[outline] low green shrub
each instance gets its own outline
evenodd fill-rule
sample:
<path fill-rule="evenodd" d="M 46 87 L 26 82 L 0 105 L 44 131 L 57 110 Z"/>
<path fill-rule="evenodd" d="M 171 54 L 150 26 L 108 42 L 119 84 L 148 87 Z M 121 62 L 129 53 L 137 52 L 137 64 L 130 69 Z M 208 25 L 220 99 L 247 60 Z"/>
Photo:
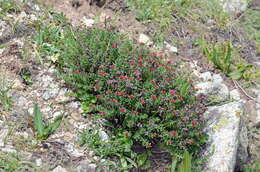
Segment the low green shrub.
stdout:
<path fill-rule="evenodd" d="M 104 126 L 110 131 L 111 139 L 122 144 L 127 144 L 119 141 L 125 140 L 128 145 L 139 144 L 148 149 L 157 144 L 161 144 L 174 154 L 182 155 L 184 151 L 188 151 L 192 154 L 196 154 L 206 142 L 207 136 L 202 130 L 204 126 L 202 115 L 206 108 L 200 103 L 201 97 L 194 97 L 195 89 L 187 76 L 181 73 L 176 70 L 177 66 L 169 59 L 159 54 L 151 53 L 142 45 L 137 45 L 125 38 L 125 36 L 115 32 L 96 28 L 92 28 L 85 31 L 79 29 L 75 30 L 70 26 L 62 26 L 58 23 L 54 24 L 52 23 L 39 31 L 35 41 L 38 47 L 40 54 L 49 56 L 59 69 L 62 77 L 70 88 L 74 89 L 74 96 L 81 101 L 84 114 L 87 118 L 100 119 L 105 119 Z M 100 151 L 96 151 L 101 155 L 108 155 L 108 153 Z M 111 151 L 115 151 L 114 155 L 119 155 L 116 148 Z M 87 139 L 83 144 L 89 142 Z M 92 146 L 96 147 L 93 141 Z M 130 149 L 125 153 L 128 154 Z"/>

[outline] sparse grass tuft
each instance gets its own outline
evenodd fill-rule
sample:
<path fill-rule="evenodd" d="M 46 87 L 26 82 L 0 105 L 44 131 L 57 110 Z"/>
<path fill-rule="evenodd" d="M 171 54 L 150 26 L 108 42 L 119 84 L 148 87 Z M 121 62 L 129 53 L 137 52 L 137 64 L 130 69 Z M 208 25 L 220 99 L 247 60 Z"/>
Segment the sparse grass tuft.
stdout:
<path fill-rule="evenodd" d="M 34 169 L 34 171 L 38 171 L 40 170 L 36 168 L 35 164 L 32 163 L 28 161 L 24 161 L 18 153 L 14 153 L 0 152 L 0 171 L 9 172 L 17 172 L 26 171 L 30 169 Z"/>
<path fill-rule="evenodd" d="M 2 109 L 6 111 L 12 110 L 11 109 L 13 103 L 9 94 L 11 89 L 12 89 L 12 84 L 8 83 L 6 80 L 5 76 L 4 75 L 6 74 L 2 73 L 0 73 L 0 78 L 1 76 L 0 81 L 0 107 L 4 108 Z M 2 72 L 2 70 L 0 71 L 1 72 Z"/>

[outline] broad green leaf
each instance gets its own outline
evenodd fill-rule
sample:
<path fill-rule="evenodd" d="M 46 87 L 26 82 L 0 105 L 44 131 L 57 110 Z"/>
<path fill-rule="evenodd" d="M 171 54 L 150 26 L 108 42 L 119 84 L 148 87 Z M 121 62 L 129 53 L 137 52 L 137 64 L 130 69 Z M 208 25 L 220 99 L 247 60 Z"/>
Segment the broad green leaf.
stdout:
<path fill-rule="evenodd" d="M 146 153 L 143 153 L 137 156 L 137 160 L 138 166 L 142 166 L 144 164 L 148 157 Z"/>
<path fill-rule="evenodd" d="M 172 162 L 170 172 L 175 172 L 177 164 L 177 160 L 176 159 L 172 161 L 174 162 Z"/>
<path fill-rule="evenodd" d="M 34 113 L 33 111 L 34 115 L 34 127 L 37 132 L 38 136 L 41 137 L 43 136 L 44 132 L 44 125 L 42 117 L 40 110 L 37 103 L 36 105 L 35 103 L 34 108 Z"/>

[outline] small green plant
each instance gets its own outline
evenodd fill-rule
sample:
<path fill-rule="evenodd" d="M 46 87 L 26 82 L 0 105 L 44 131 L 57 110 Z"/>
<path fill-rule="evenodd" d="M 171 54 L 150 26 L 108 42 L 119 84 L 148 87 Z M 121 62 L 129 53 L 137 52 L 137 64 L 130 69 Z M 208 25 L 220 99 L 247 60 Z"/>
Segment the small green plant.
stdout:
<path fill-rule="evenodd" d="M 33 82 L 30 71 L 28 69 L 24 68 L 23 68 L 19 74 L 23 80 L 25 84 L 27 84 L 28 85 L 33 83 Z"/>
<path fill-rule="evenodd" d="M 203 54 L 207 57 L 209 61 L 213 62 L 215 66 L 223 72 L 228 75 L 231 71 L 232 55 L 232 48 L 231 43 L 228 42 L 220 45 L 212 45 L 204 48 L 203 50 Z"/>
<path fill-rule="evenodd" d="M 230 42 L 220 43 L 215 45 L 206 43 L 204 39 L 200 39 L 195 42 L 195 45 L 199 45 L 202 47 L 202 51 L 203 53 L 208 59 L 210 61 L 219 69 L 226 75 L 231 77 L 232 79 L 237 80 L 243 79 L 243 80 L 247 81 L 251 81 L 255 80 L 260 77 L 260 71 L 254 68 L 253 64 L 249 64 L 242 59 L 238 57 L 236 59 L 233 57 L 235 53 L 234 52 L 232 46 Z"/>
<path fill-rule="evenodd" d="M 34 112 L 33 110 L 34 118 L 34 129 L 36 132 L 36 138 L 40 140 L 45 140 L 52 134 L 57 130 L 61 123 L 63 116 L 64 115 L 61 115 L 55 118 L 53 122 L 48 124 L 44 124 L 44 119 L 43 121 L 42 115 L 39 108 L 37 104 L 35 104 L 34 107 Z"/>

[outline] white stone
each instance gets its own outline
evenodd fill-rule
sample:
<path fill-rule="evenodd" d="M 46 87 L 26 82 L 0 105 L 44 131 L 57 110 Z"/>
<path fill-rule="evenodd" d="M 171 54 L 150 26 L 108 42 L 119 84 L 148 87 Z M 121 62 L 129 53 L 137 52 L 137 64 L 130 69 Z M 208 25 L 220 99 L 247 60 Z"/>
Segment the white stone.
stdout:
<path fill-rule="evenodd" d="M 108 141 L 109 139 L 109 137 L 105 131 L 101 130 L 100 132 L 99 130 L 99 135 L 102 141 Z"/>
<path fill-rule="evenodd" d="M 257 113 L 256 120 L 256 124 L 259 125 L 260 123 L 260 93 L 259 89 L 257 95 L 256 99 L 257 103 L 256 104 L 256 109 Z"/>
<path fill-rule="evenodd" d="M 177 47 L 173 46 L 166 42 L 164 42 L 167 49 L 171 52 L 177 53 L 178 51 Z"/>
<path fill-rule="evenodd" d="M 233 89 L 235 90 L 230 91 L 230 99 L 239 101 L 240 99 L 240 94 L 238 89 Z"/>
<path fill-rule="evenodd" d="M 31 13 L 30 18 L 32 21 L 36 21 L 38 19 L 33 13 L 32 15 Z"/>
<path fill-rule="evenodd" d="M 138 42 L 141 43 L 145 44 L 146 45 L 152 45 L 152 42 L 148 36 L 144 34 L 140 34 L 139 37 Z"/>
<path fill-rule="evenodd" d="M 207 162 L 205 166 L 204 172 L 233 172 L 235 167 L 238 147 L 239 142 L 241 118 L 244 114 L 244 108 L 242 103 L 238 102 L 233 102 L 220 106 L 216 106 L 210 107 L 204 115 L 207 121 L 207 126 L 205 130 L 209 135 L 209 145 L 206 149 L 205 154 L 208 158 L 207 157 Z"/>
<path fill-rule="evenodd" d="M 204 81 L 212 81 L 212 76 L 210 72 L 206 72 L 201 74 L 200 73 L 200 78 Z"/>
<path fill-rule="evenodd" d="M 60 166 L 58 166 L 53 170 L 51 171 L 54 172 L 66 172 L 68 171 L 64 168 Z"/>
<path fill-rule="evenodd" d="M 42 160 L 40 159 L 36 159 L 35 162 L 38 167 L 42 165 Z"/>
<path fill-rule="evenodd" d="M 85 26 L 90 27 L 94 25 L 95 21 L 92 19 L 88 19 L 85 17 L 83 17 L 82 21 Z"/>
<path fill-rule="evenodd" d="M 5 128 L 1 130 L 0 133 L 0 147 L 3 147 L 5 145 L 4 140 L 7 136 L 8 135 L 8 131 L 10 131 L 6 128 Z"/>
<path fill-rule="evenodd" d="M 212 78 L 213 76 L 213 82 L 216 83 L 222 83 L 223 81 L 223 77 L 222 79 L 221 75 L 217 74 L 213 74 Z"/>

